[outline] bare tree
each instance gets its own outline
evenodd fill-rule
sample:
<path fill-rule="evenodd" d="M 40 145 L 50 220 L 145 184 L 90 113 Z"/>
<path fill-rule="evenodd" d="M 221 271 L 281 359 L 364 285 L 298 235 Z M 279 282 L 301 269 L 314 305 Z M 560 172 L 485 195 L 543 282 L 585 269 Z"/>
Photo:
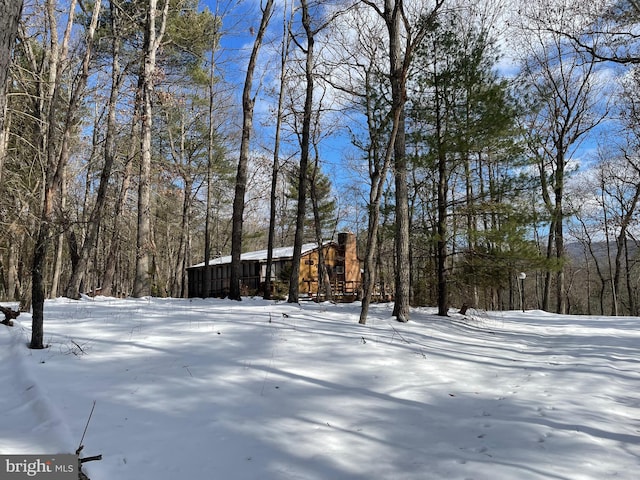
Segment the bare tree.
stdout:
<path fill-rule="evenodd" d="M 305 96 L 302 123 L 302 131 L 300 144 L 301 150 L 300 155 L 298 189 L 296 224 L 295 237 L 289 286 L 288 303 L 297 303 L 299 299 L 299 284 L 300 264 L 304 232 L 304 227 L 306 211 L 306 198 L 308 177 L 307 172 L 309 162 L 314 85 L 314 51 L 316 30 L 312 25 L 312 19 L 308 0 L 300 0 L 301 12 L 301 20 L 306 41 L 304 46 L 294 35 L 292 38 L 296 44 L 305 54 Z"/>
<path fill-rule="evenodd" d="M 586 2 L 575 0 L 564 4 L 573 21 L 562 25 L 552 24 L 548 25 L 548 30 L 569 40 L 578 50 L 586 53 L 591 56 L 597 61 L 611 62 L 626 65 L 636 65 L 640 63 L 640 40 L 637 33 L 637 29 L 640 22 L 640 2 L 636 0 L 621 0 L 613 2 L 605 0 L 598 0 L 591 2 Z"/>
<path fill-rule="evenodd" d="M 107 105 L 107 122 L 104 143 L 104 160 L 94 206 L 90 214 L 88 222 L 88 230 L 78 255 L 78 259 L 74 263 L 72 272 L 65 295 L 70 298 L 79 298 L 80 292 L 80 287 L 89 258 L 91 250 L 94 246 L 97 239 L 107 199 L 107 189 L 116 157 L 117 149 L 116 137 L 117 133 L 117 121 L 116 116 L 119 93 L 125 78 L 120 65 L 120 57 L 121 39 L 119 29 L 120 10 L 117 4 L 110 2 L 110 18 L 113 35 L 111 41 L 111 82 L 109 98 Z M 110 295 L 111 284 L 107 288 Z"/>
<path fill-rule="evenodd" d="M 6 144 L 4 123 L 6 114 L 6 87 L 12 50 L 16 38 L 19 20 L 21 15 L 23 0 L 0 0 L 0 186 L 2 182 L 2 175 Z"/>
<path fill-rule="evenodd" d="M 215 160 L 216 146 L 216 129 L 214 120 L 215 110 L 215 99 L 216 69 L 215 54 L 218 44 L 218 36 L 215 36 L 211 50 L 211 55 L 207 82 L 208 102 L 208 129 L 206 181 L 205 219 L 204 242 L 204 262 L 207 267 L 205 268 L 204 283 L 199 295 L 205 298 L 209 297 L 209 291 L 211 284 L 211 270 L 208 266 L 211 258 L 211 207 L 213 199 L 213 172 Z"/>
<path fill-rule="evenodd" d="M 438 0 L 415 16 L 410 16 L 403 0 L 384 0 L 383 4 L 370 0 L 362 0 L 363 3 L 371 7 L 385 23 L 388 35 L 389 79 L 391 87 L 391 109 L 389 115 L 392 120 L 392 133 L 387 146 L 385 158 L 393 156 L 396 196 L 396 239 L 395 302 L 393 315 L 401 322 L 409 321 L 410 291 L 409 230 L 408 183 L 405 132 L 405 109 L 408 74 L 416 48 L 421 44 L 427 33 L 431 23 L 444 3 L 444 0 Z M 366 321 L 361 312 L 360 324 Z"/>
<path fill-rule="evenodd" d="M 153 248 L 153 243 L 151 235 L 151 187 L 152 137 L 153 115 L 152 102 L 156 70 L 156 56 L 165 33 L 170 1 L 165 0 L 160 11 L 158 9 L 158 0 L 149 0 L 145 26 L 143 58 L 143 67 L 141 73 L 142 97 L 142 113 L 140 153 L 141 157 L 138 193 L 138 213 L 136 267 L 133 295 L 136 298 L 151 294 L 150 273 L 150 255 Z M 160 14 L 158 26 L 158 14 Z"/>
<path fill-rule="evenodd" d="M 66 108 L 59 104 L 58 96 L 63 86 L 62 72 L 68 58 L 70 38 L 75 19 L 76 0 L 71 2 L 67 15 L 67 22 L 62 42 L 58 45 L 57 20 L 54 2 L 50 0 L 46 3 L 47 17 L 51 28 L 50 37 L 50 61 L 48 101 L 48 110 L 46 120 L 43 126 L 42 139 L 46 154 L 45 181 L 43 191 L 42 208 L 34 251 L 32 267 L 32 298 L 33 304 L 31 349 L 43 349 L 43 326 L 45 291 L 43 282 L 45 262 L 50 238 L 56 205 L 60 202 L 61 188 L 65 167 L 69 158 L 72 133 L 76 125 L 76 112 L 83 98 L 89 72 L 89 64 L 92 54 L 93 41 L 100 11 L 100 0 L 95 3 L 91 22 L 87 31 L 85 51 L 81 67 L 71 88 L 70 98 Z M 65 116 L 60 141 L 54 133 L 53 129 L 60 114 Z"/>
<path fill-rule="evenodd" d="M 332 292 L 329 272 L 325 260 L 325 252 L 323 247 L 324 241 L 323 228 L 320 208 L 321 194 L 319 186 L 322 176 L 320 169 L 320 157 L 317 136 L 313 143 L 314 157 L 314 162 L 311 171 L 309 187 L 309 195 L 311 203 L 314 221 L 314 230 L 316 243 L 319 247 L 318 252 L 318 296 L 323 295 L 325 299 L 332 300 Z M 317 131 L 318 125 L 315 126 Z"/>
<path fill-rule="evenodd" d="M 182 207 L 178 232 L 178 245 L 173 257 L 173 269 L 170 273 L 168 281 L 169 285 L 169 294 L 173 297 L 185 297 L 187 285 L 186 270 L 190 249 L 192 204 L 194 198 L 193 187 L 195 182 L 198 163 L 197 158 L 200 152 L 200 142 L 190 140 L 199 121 L 199 114 L 193 104 L 195 100 L 192 96 L 182 95 L 177 97 L 167 92 L 163 92 L 161 106 L 166 129 L 173 169 L 178 177 L 182 192 Z"/>
<path fill-rule="evenodd" d="M 587 268 L 593 265 L 599 281 L 599 313 L 614 315 L 626 314 L 635 315 L 636 309 L 634 286 L 633 258 L 628 254 L 638 246 L 633 233 L 638 224 L 637 215 L 640 204 L 640 164 L 636 155 L 629 155 L 629 149 L 636 149 L 631 145 L 613 147 L 608 143 L 599 148 L 597 163 L 589 171 L 584 173 L 581 182 L 573 182 L 569 188 L 568 203 L 575 213 L 575 226 L 570 232 L 580 243 L 585 251 Z M 635 248 L 629 248 L 630 243 Z M 587 295 L 587 302 L 591 301 Z"/>
<path fill-rule="evenodd" d="M 273 12 L 274 0 L 267 0 L 263 7 L 261 4 L 262 14 L 261 22 L 255 38 L 247 69 L 242 97 L 243 117 L 242 136 L 235 188 L 233 207 L 232 243 L 231 254 L 232 259 L 229 295 L 229 299 L 241 300 L 241 290 L 240 285 L 242 270 L 241 258 L 242 246 L 243 214 L 244 210 L 250 142 L 253 125 L 253 115 L 256 93 L 252 92 L 253 79 L 256 63 L 265 33 Z"/>
<path fill-rule="evenodd" d="M 122 179 L 120 183 L 112 213 L 113 220 L 111 237 L 109 243 L 109 247 L 102 277 L 102 294 L 106 296 L 119 293 L 123 291 L 122 285 L 116 285 L 116 272 L 118 253 L 122 246 L 122 239 L 123 233 L 120 227 L 124 222 L 122 215 L 125 211 L 127 198 L 131 185 L 133 174 L 133 159 L 137 151 L 137 146 L 134 140 L 139 137 L 139 123 L 138 118 L 139 114 L 141 90 L 139 84 L 134 93 L 133 110 L 132 121 L 130 126 L 131 132 L 125 161 L 122 167 Z M 106 150 L 112 148 L 105 139 L 105 155 L 110 154 Z M 105 162 L 108 160 L 105 156 Z"/>
<path fill-rule="evenodd" d="M 6 89 L 12 53 L 16 37 L 23 4 L 22 0 L 0 0 L 0 192 L 4 191 L 3 174 L 4 162 L 7 150 L 9 122 L 5 121 L 7 114 L 7 106 Z M 8 249 L 8 265 L 4 265 L 0 258 L 0 287 L 4 287 L 5 295 L 10 298 L 14 296 L 16 289 L 16 285 L 19 280 L 16 274 L 15 261 L 17 250 L 10 239 Z M 7 273 L 6 285 L 4 281 L 4 269 Z M 7 229 L 10 236 L 13 229 Z"/>
<path fill-rule="evenodd" d="M 278 97 L 276 111 L 276 123 L 274 135 L 273 158 L 271 180 L 271 188 L 269 217 L 267 259 L 265 276 L 264 299 L 271 299 L 272 289 L 273 250 L 275 245 L 275 237 L 277 206 L 277 192 L 280 169 L 280 154 L 281 132 L 283 120 L 283 111 L 285 91 L 284 86 L 287 75 L 287 60 L 289 56 L 291 41 L 290 31 L 293 19 L 291 12 L 287 12 L 287 3 L 285 3 L 285 12 L 283 15 L 283 25 L 282 40 L 280 50 L 280 69 Z"/>
<path fill-rule="evenodd" d="M 529 147 L 538 160 L 543 199 L 550 217 L 547 258 L 555 261 L 556 293 L 556 309 L 558 313 L 566 313 L 566 290 L 563 264 L 565 260 L 564 229 L 566 211 L 564 204 L 566 177 L 570 172 L 570 160 L 581 139 L 601 122 L 607 114 L 607 106 L 602 107 L 603 86 L 598 77 L 594 58 L 582 52 L 575 51 L 561 35 L 549 33 L 547 25 L 551 23 L 558 25 L 571 21 L 570 12 L 562 9 L 553 10 L 556 15 L 552 17 L 545 9 L 545 5 L 530 5 L 522 11 L 522 46 L 525 53 L 521 76 L 525 97 L 530 102 L 524 107 L 528 113 L 525 122 Z M 549 309 L 553 270 L 548 268 L 543 299 L 543 309 Z"/>
<path fill-rule="evenodd" d="M 627 271 L 627 280 L 629 280 L 630 269 L 625 268 L 628 264 L 628 246 L 630 229 L 634 222 L 640 199 L 640 163 L 631 155 L 624 153 L 620 162 L 609 163 L 603 172 L 601 187 L 603 191 L 610 200 L 611 216 L 611 222 L 615 230 L 615 253 L 613 263 L 613 270 L 612 287 L 613 299 L 611 315 L 619 315 L 620 311 L 619 303 L 623 273 Z M 628 290 L 630 305 L 630 310 L 633 310 L 633 296 Z M 627 261 L 623 266 L 623 261 L 626 257 Z M 629 291 L 629 282 L 626 283 Z"/>

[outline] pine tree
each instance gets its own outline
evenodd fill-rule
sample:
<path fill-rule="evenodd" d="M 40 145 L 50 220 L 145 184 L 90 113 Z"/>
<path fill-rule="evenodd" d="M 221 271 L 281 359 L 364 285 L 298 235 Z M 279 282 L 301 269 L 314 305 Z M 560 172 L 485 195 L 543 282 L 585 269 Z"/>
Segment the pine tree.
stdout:
<path fill-rule="evenodd" d="M 495 71 L 497 59 L 494 46 L 486 31 L 478 27 L 468 27 L 462 14 L 450 13 L 434 24 L 429 39 L 416 57 L 416 88 L 410 96 L 412 107 L 410 114 L 412 129 L 410 143 L 415 154 L 414 165 L 424 170 L 427 178 L 416 186 L 428 186 L 433 192 L 428 207 L 435 210 L 430 230 L 435 256 L 435 282 L 439 315 L 448 315 L 452 284 L 461 286 L 464 303 L 479 304 L 479 288 L 493 286 L 497 292 L 500 286 L 509 287 L 508 283 L 498 282 L 500 277 L 509 278 L 515 267 L 494 269 L 500 257 L 516 245 L 513 235 L 520 237 L 527 233 L 523 226 L 526 218 L 514 214 L 514 207 L 509 205 L 523 185 L 511 177 L 521 158 L 521 149 L 516 142 L 518 135 L 515 121 L 517 112 L 506 82 L 499 79 Z M 428 258 L 428 255 L 416 255 L 415 258 Z"/>

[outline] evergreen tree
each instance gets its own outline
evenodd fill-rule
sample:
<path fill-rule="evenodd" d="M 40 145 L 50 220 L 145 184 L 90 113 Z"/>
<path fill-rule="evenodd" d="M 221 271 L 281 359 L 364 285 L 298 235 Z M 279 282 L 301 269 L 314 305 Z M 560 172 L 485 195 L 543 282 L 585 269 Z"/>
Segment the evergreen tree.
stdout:
<path fill-rule="evenodd" d="M 410 94 L 411 141 L 414 165 L 425 175 L 416 174 L 416 188 L 427 190 L 416 195 L 419 201 L 416 207 L 437 212 L 426 216 L 432 223 L 422 221 L 433 241 L 438 312 L 445 316 L 449 308 L 452 283 L 456 285 L 464 303 L 479 304 L 479 288 L 497 289 L 509 286 L 508 282 L 496 282 L 495 274 L 508 280 L 515 267 L 495 269 L 497 259 L 517 245 L 514 235 L 522 240 L 526 232 L 523 216 L 514 214 L 518 207 L 511 203 L 524 186 L 515 172 L 521 160 L 521 150 L 516 141 L 518 134 L 515 121 L 517 112 L 506 81 L 500 79 L 494 69 L 498 59 L 493 42 L 482 28 L 469 28 L 464 17 L 451 12 L 433 25 L 428 41 L 416 57 L 416 87 Z M 424 253 L 412 256 L 417 259 L 431 257 Z M 416 270 L 424 267 L 414 264 Z"/>

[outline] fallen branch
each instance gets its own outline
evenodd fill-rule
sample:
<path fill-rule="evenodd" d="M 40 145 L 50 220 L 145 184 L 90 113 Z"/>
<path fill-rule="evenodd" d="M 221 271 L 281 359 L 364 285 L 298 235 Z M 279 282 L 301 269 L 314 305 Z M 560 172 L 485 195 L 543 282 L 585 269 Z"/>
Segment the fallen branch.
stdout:
<path fill-rule="evenodd" d="M 79 480 L 90 480 L 82 470 L 82 464 L 93 461 L 97 461 L 102 460 L 102 454 L 98 455 L 81 458 L 79 456 L 84 448 L 83 442 L 96 405 L 96 401 L 94 400 L 90 413 L 88 418 L 78 447 L 76 451 L 76 455 L 78 455 L 78 464 Z"/>
<path fill-rule="evenodd" d="M 79 454 L 82 450 L 84 448 L 83 441 L 85 437 L 90 422 L 95 409 L 96 404 L 96 400 L 94 400 L 92 406 L 91 410 L 86 423 L 81 439 L 79 443 L 78 449 L 76 450 L 76 454 Z"/>
<path fill-rule="evenodd" d="M 8 326 L 13 326 L 14 322 L 12 321 L 15 319 L 20 315 L 20 311 L 15 311 L 10 308 L 0 306 L 0 312 L 4 314 L 5 315 L 5 319 L 4 320 L 0 322 L 1 323 Z"/>
<path fill-rule="evenodd" d="M 86 354 L 85 350 L 76 342 L 74 340 L 70 340 L 77 348 L 82 354 Z M 71 349 L 70 348 L 71 353 L 72 353 L 77 356 L 78 356 L 78 353 L 75 351 Z"/>
<path fill-rule="evenodd" d="M 90 480 L 88 476 L 83 472 L 82 467 L 84 463 L 92 461 L 101 460 L 102 460 L 102 455 L 98 455 L 94 456 L 81 458 L 78 457 L 78 479 L 81 480 Z M 82 448 L 81 449 L 80 447 L 76 452 L 77 456 Z"/>
<path fill-rule="evenodd" d="M 80 458 L 79 460 L 81 464 L 86 462 L 102 460 L 102 454 L 88 457 Z"/>

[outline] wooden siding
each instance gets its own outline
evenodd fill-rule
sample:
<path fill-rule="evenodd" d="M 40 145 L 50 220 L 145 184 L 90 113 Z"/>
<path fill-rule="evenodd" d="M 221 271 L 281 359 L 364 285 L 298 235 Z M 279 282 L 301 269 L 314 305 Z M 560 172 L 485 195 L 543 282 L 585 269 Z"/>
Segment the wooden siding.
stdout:
<path fill-rule="evenodd" d="M 361 277 L 361 271 L 360 262 L 357 256 L 355 235 L 348 233 L 339 233 L 338 242 L 327 243 L 323 247 L 324 260 L 328 271 L 333 295 L 340 298 L 354 299 L 359 297 Z M 224 297 L 229 293 L 230 270 L 230 263 L 224 263 L 205 266 L 201 265 L 188 268 L 189 284 L 189 297 Z M 302 255 L 300 262 L 299 291 L 301 295 L 316 298 L 318 294 L 318 256 L 319 250 L 317 248 Z M 266 281 L 266 260 L 242 260 L 242 266 L 241 291 L 245 294 L 253 294 L 262 292 Z M 291 258 L 274 258 L 271 281 L 276 283 L 282 279 L 283 272 L 290 268 Z M 205 286 L 205 268 L 209 268 L 211 272 L 211 285 Z"/>

